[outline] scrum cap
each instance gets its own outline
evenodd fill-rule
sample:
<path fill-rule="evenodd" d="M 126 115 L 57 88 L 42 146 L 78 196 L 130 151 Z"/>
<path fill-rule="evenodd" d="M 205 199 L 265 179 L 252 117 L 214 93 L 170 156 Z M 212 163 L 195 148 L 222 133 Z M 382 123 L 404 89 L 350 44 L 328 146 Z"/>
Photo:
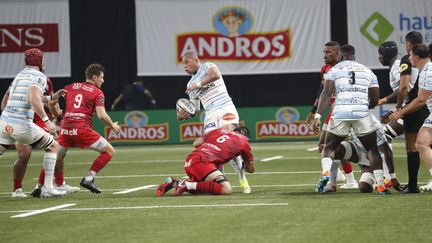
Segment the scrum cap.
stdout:
<path fill-rule="evenodd" d="M 386 41 L 381 44 L 378 50 L 381 55 L 383 55 L 383 57 L 390 59 L 394 58 L 398 53 L 398 47 L 395 41 Z"/>
<path fill-rule="evenodd" d="M 40 71 L 42 71 L 43 56 L 43 52 L 40 50 L 36 48 L 31 48 L 33 49 L 29 49 L 24 52 L 25 58 L 25 63 L 26 65 L 35 66 L 39 67 Z"/>

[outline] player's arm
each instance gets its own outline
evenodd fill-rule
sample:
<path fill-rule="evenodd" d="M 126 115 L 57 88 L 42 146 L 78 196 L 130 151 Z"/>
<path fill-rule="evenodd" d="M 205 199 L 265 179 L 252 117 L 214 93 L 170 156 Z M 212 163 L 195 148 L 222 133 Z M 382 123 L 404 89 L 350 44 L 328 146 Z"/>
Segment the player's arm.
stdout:
<path fill-rule="evenodd" d="M 124 97 L 123 93 L 119 95 L 118 94 L 117 98 L 116 98 L 111 106 L 111 110 L 114 110 L 117 105 Z"/>
<path fill-rule="evenodd" d="M 119 132 L 120 130 L 120 126 L 116 123 L 118 122 L 113 122 L 110 117 L 107 113 L 104 106 L 96 106 L 95 110 L 97 115 L 97 116 L 101 122 L 113 129 L 115 132 Z"/>
<path fill-rule="evenodd" d="M 393 112 L 389 117 L 390 120 L 396 120 L 400 119 L 404 115 L 416 111 L 426 104 L 428 97 L 432 95 L 432 90 L 419 89 L 418 94 L 418 96 L 411 102 L 400 110 Z"/>
<path fill-rule="evenodd" d="M 249 173 L 254 173 L 255 171 L 255 166 L 253 154 L 252 155 L 251 149 L 249 144 L 246 144 L 246 145 L 241 156 L 243 160 L 244 166 L 245 171 Z"/>
<path fill-rule="evenodd" d="M 149 89 L 145 88 L 143 93 L 144 93 L 145 96 L 149 98 L 154 108 L 156 108 L 156 105 L 157 103 L 152 93 Z"/>
<path fill-rule="evenodd" d="M 221 78 L 221 74 L 217 66 L 212 66 L 214 67 L 209 68 L 207 72 L 207 75 L 199 82 L 191 84 L 187 89 L 186 92 L 188 94 L 194 90 L 211 83 Z"/>
<path fill-rule="evenodd" d="M 8 88 L 8 89 L 5 93 L 2 99 L 1 104 L 1 110 L 2 112 L 5 108 L 7 103 L 7 101 L 9 97 L 9 92 L 10 88 Z"/>
<path fill-rule="evenodd" d="M 48 102 L 48 108 L 54 118 L 55 118 L 59 117 L 62 113 L 62 110 L 61 110 L 59 105 L 58 102 L 54 102 L 50 101 L 52 102 Z"/>
<path fill-rule="evenodd" d="M 379 87 L 371 87 L 368 89 L 369 103 L 369 109 L 371 109 L 375 107 L 378 103 L 379 97 Z"/>
<path fill-rule="evenodd" d="M 389 95 L 381 99 L 379 99 L 378 104 L 379 105 L 385 104 L 391 102 L 396 102 L 398 97 L 398 89 L 397 89 Z"/>
<path fill-rule="evenodd" d="M 401 108 L 408 93 L 408 89 L 411 77 L 411 75 L 401 75 L 399 89 L 398 87 L 397 102 L 396 108 Z"/>
<path fill-rule="evenodd" d="M 331 96 L 332 96 L 334 89 L 334 81 L 332 80 L 325 80 L 324 83 L 323 90 L 321 94 L 319 99 L 317 111 L 315 114 L 313 123 L 313 127 L 315 132 L 319 132 L 319 131 L 321 124 L 321 120 L 320 122 L 321 115 L 329 104 Z"/>
<path fill-rule="evenodd" d="M 29 87 L 29 102 L 32 107 L 33 111 L 40 117 L 45 124 L 51 134 L 55 134 L 56 130 L 56 129 L 54 125 L 49 119 L 45 111 L 44 106 L 42 92 L 40 88 L 34 85 L 33 85 Z"/>

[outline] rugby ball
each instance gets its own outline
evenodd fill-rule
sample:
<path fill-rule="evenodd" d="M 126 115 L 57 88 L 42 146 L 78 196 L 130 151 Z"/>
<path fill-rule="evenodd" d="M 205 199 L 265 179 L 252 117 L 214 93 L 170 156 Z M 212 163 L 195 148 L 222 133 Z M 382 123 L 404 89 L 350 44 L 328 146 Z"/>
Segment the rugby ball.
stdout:
<path fill-rule="evenodd" d="M 184 98 L 180 98 L 176 103 L 176 107 L 178 111 L 179 110 L 181 109 L 186 111 L 190 116 L 190 117 L 194 117 L 196 114 L 196 109 L 193 103 L 188 99 Z"/>

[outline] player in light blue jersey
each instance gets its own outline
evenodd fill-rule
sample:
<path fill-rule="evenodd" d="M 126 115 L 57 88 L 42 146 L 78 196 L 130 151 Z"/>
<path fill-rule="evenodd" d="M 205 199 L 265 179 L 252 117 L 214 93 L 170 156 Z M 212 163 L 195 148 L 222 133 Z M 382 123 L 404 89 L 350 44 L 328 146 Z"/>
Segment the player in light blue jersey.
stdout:
<path fill-rule="evenodd" d="M 395 120 L 399 119 L 405 115 L 413 112 L 419 109 L 426 104 L 430 112 L 432 112 L 432 63 L 430 60 L 428 47 L 423 44 L 413 46 L 410 52 L 409 60 L 413 66 L 420 70 L 418 82 L 419 89 L 417 97 L 399 111 L 397 111 L 390 115 L 390 120 Z M 432 150 L 430 146 L 432 142 L 432 114 L 428 114 L 430 115 L 425 119 L 416 139 L 415 145 L 420 153 L 421 157 L 425 163 L 432 177 Z M 428 184 L 420 187 L 420 191 L 432 191 L 432 179 Z"/>
<path fill-rule="evenodd" d="M 320 116 L 329 103 L 329 99 L 333 93 L 337 96 L 333 108 L 333 115 L 330 120 L 327 131 L 328 133 L 325 140 L 322 155 L 323 164 L 332 161 L 332 167 L 339 165 L 334 160 L 334 152 L 336 148 L 345 138 L 349 133 L 351 129 L 358 137 L 368 152 L 368 156 L 374 176 L 377 182 L 377 190 L 379 194 L 387 194 L 389 191 L 385 188 L 384 183 L 382 161 L 376 142 L 376 128 L 374 125 L 374 121 L 368 109 L 375 107 L 379 98 L 379 88 L 377 78 L 370 69 L 363 65 L 355 62 L 355 50 L 353 46 L 349 45 L 345 45 L 341 47 L 342 61 L 333 67 L 324 77 L 324 89 L 320 97 L 318 108 L 314 121 L 314 130 L 319 131 L 321 123 Z M 316 187 L 321 193 L 330 178 L 327 176 L 323 176 L 321 186 Z"/>
<path fill-rule="evenodd" d="M 38 49 L 34 48 L 25 51 L 25 62 L 26 66 L 15 78 L 11 84 L 8 97 L 5 108 L 0 118 L 0 155 L 6 151 L 8 147 L 16 142 L 45 150 L 45 153 L 43 165 L 45 170 L 45 182 L 42 188 L 42 197 L 62 196 L 66 192 L 56 190 L 53 186 L 53 176 L 58 145 L 52 136 L 56 131 L 54 124 L 50 121 L 44 109 L 44 102 L 48 102 L 52 100 L 58 100 L 59 97 L 64 94 L 64 90 L 60 90 L 50 96 L 43 96 L 47 85 L 46 76 L 41 72 L 44 68 L 43 53 Z M 33 119 L 34 113 L 41 117 L 50 133 L 45 132 L 43 129 L 33 123 Z"/>
<path fill-rule="evenodd" d="M 203 130 L 204 135 L 218 128 L 222 128 L 227 130 L 232 131 L 239 126 L 239 115 L 229 95 L 222 76 L 217 66 L 211 62 L 201 63 L 196 52 L 188 52 L 182 57 L 182 61 L 185 71 L 192 76 L 187 85 L 186 93 L 199 112 L 201 103 L 205 111 L 204 127 Z M 240 185 L 244 193 L 250 193 L 251 189 L 248 183 L 243 167 L 243 163 L 240 156 L 230 162 L 230 163 L 239 176 Z M 179 111 L 177 115 L 177 120 L 184 120 L 190 118 L 188 114 L 184 111 Z M 199 138 L 194 143 L 195 148 L 204 142 L 203 138 Z"/>

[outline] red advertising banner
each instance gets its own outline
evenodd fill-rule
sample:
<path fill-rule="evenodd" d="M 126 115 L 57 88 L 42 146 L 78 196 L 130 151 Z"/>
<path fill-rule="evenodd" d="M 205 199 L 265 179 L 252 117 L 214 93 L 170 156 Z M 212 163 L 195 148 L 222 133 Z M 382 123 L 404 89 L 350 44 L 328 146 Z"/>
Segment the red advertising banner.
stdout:
<path fill-rule="evenodd" d="M 30 48 L 37 48 L 45 52 L 59 52 L 59 43 L 58 24 L 53 23 L 51 24 L 0 24 L 0 52 L 5 53 L 21 53 L 26 50 Z"/>

